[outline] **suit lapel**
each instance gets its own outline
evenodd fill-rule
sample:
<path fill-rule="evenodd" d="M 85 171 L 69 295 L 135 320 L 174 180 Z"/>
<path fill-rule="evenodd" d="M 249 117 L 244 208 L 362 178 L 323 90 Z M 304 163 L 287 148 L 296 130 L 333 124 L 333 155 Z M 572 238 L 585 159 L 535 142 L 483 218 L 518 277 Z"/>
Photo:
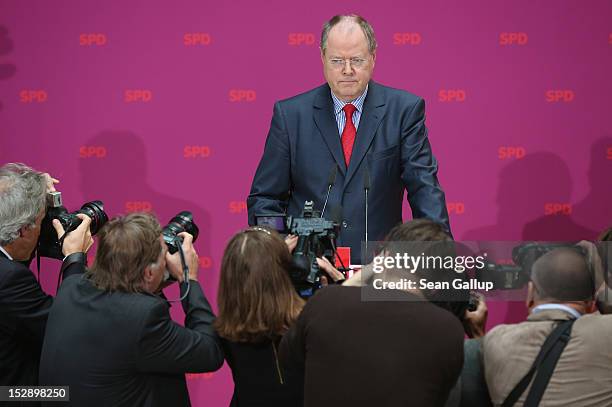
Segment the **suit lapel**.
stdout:
<path fill-rule="evenodd" d="M 314 106 L 314 120 L 323 138 L 336 162 L 341 173 L 344 176 L 346 172 L 346 167 L 342 150 L 341 142 L 337 124 L 334 113 L 333 103 L 329 86 L 325 85 L 320 88 L 319 94 L 315 97 Z"/>
<path fill-rule="evenodd" d="M 371 80 L 368 89 L 368 93 L 366 97 L 352 153 L 344 185 L 347 186 L 351 179 L 359 167 L 376 133 L 378 127 L 386 112 L 383 90 L 374 82 Z"/>

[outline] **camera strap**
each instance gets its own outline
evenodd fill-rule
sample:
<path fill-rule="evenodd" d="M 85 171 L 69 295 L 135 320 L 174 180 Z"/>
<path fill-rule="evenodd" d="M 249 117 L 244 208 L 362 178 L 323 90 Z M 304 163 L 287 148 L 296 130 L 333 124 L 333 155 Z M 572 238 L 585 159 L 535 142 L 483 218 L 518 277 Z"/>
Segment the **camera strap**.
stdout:
<path fill-rule="evenodd" d="M 179 253 L 181 260 L 182 268 L 184 275 L 184 284 L 186 284 L 185 292 L 178 299 L 172 300 L 165 300 L 169 303 L 180 302 L 186 298 L 189 293 L 190 289 L 189 270 L 186 261 L 181 241 L 177 236 L 176 240 Z M 179 294 L 181 290 L 179 287 Z M 179 286 L 180 288 L 180 283 Z"/>
<path fill-rule="evenodd" d="M 37 274 L 37 279 L 39 282 L 40 284 L 40 255 L 39 248 L 37 248 L 36 253 Z"/>
<path fill-rule="evenodd" d="M 502 404 L 502 407 L 510 407 L 514 405 L 524 392 L 531 382 L 534 375 L 534 379 L 523 407 L 537 407 L 539 404 L 554 371 L 556 365 L 561 355 L 571 336 L 571 331 L 575 319 L 561 321 L 549 335 L 542 346 L 533 364 L 528 372 L 510 393 Z"/>

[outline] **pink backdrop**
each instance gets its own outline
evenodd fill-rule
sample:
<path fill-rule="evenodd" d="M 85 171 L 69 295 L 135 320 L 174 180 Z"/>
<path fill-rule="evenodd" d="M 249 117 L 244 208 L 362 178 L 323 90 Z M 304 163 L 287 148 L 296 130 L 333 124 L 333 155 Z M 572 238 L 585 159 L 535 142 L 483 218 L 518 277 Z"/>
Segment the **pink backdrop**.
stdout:
<path fill-rule="evenodd" d="M 373 24 L 380 45 L 374 77 L 380 83 L 412 91 L 426 99 L 430 139 L 440 164 L 439 178 L 446 192 L 455 238 L 466 240 L 575 239 L 592 236 L 611 223 L 612 128 L 610 99 L 612 95 L 612 3 L 606 0 L 538 2 L 528 1 L 404 2 L 383 0 L 374 3 L 342 2 L 235 1 L 231 2 L 91 1 L 3 0 L 0 5 L 0 162 L 21 161 L 61 178 L 60 187 L 69 210 L 90 199 L 102 199 L 110 216 L 135 210 L 153 210 L 163 223 L 180 210 L 192 209 L 202 232 L 196 246 L 201 256 L 203 287 L 214 304 L 222 248 L 233 233 L 246 226 L 246 196 L 264 144 L 274 102 L 317 86 L 324 81 L 317 47 L 320 28 L 325 20 L 337 13 L 357 12 Z M 226 406 L 231 396 L 233 382 L 226 366 L 215 374 L 189 376 L 190 395 L 195 406 Z M 521 303 L 492 303 L 490 325 L 519 320 L 525 314 Z M 46 260 L 42 273 L 43 287 L 54 293 L 58 264 Z M 182 321 L 182 311 L 174 308 L 172 316 Z"/>

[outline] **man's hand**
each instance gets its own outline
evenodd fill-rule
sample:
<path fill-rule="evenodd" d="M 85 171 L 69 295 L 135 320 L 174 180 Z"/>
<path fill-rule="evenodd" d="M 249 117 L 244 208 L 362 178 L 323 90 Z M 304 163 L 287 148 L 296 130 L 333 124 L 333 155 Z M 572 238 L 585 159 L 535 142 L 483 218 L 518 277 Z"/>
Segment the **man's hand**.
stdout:
<path fill-rule="evenodd" d="M 479 338 L 484 336 L 488 313 L 488 309 L 483 295 L 479 293 L 474 293 L 479 301 L 475 311 L 466 310 L 463 323 L 465 332 L 470 338 Z"/>
<path fill-rule="evenodd" d="M 62 252 L 65 256 L 75 253 L 81 252 L 86 253 L 90 249 L 94 242 L 90 230 L 91 218 L 84 214 L 76 214 L 77 217 L 82 220 L 81 224 L 74 230 L 68 233 L 63 241 Z M 53 221 L 53 227 L 55 228 L 58 238 L 61 239 L 65 232 L 59 220 L 55 219 Z"/>
<path fill-rule="evenodd" d="M 193 236 L 186 232 L 182 232 L 177 235 L 183 239 L 182 248 L 184 253 L 186 265 L 188 266 L 189 272 L 189 279 L 191 280 L 198 281 L 199 258 L 193 245 Z M 166 254 L 166 260 L 168 271 L 174 278 L 180 282 L 184 282 L 184 277 L 180 255 L 178 251 L 171 255 L 168 251 Z"/>
<path fill-rule="evenodd" d="M 285 242 L 287 245 L 290 253 L 292 253 L 295 248 L 296 248 L 298 240 L 298 236 L 294 235 L 287 235 L 285 239 Z"/>
<path fill-rule="evenodd" d="M 340 281 L 345 280 L 345 276 L 331 264 L 327 258 L 322 257 L 316 259 L 318 264 L 320 268 L 328 274 L 333 280 L 336 283 Z M 327 286 L 329 282 L 326 276 L 321 276 L 321 282 L 322 286 Z"/>
<path fill-rule="evenodd" d="M 372 263 L 371 263 L 364 266 L 360 269 L 354 272 L 352 276 L 345 282 L 342 284 L 345 286 L 364 286 L 370 283 L 370 281 L 375 274 L 374 267 Z"/>
<path fill-rule="evenodd" d="M 60 182 L 59 180 L 52 177 L 47 173 L 42 174 L 45 176 L 47 187 L 47 192 L 52 192 L 56 191 L 54 184 L 58 184 Z"/>

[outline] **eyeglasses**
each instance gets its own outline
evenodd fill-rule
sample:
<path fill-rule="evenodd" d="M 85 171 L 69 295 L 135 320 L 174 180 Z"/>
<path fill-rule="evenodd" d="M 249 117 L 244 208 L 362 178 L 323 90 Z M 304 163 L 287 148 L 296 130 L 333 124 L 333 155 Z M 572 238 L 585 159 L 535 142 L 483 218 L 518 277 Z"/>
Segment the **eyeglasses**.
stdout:
<path fill-rule="evenodd" d="M 333 68 L 338 69 L 343 68 L 348 61 L 352 67 L 357 68 L 361 68 L 366 64 L 368 60 L 364 58 L 359 58 L 355 57 L 355 58 L 346 59 L 342 58 L 332 58 L 328 59 L 328 62 Z"/>

